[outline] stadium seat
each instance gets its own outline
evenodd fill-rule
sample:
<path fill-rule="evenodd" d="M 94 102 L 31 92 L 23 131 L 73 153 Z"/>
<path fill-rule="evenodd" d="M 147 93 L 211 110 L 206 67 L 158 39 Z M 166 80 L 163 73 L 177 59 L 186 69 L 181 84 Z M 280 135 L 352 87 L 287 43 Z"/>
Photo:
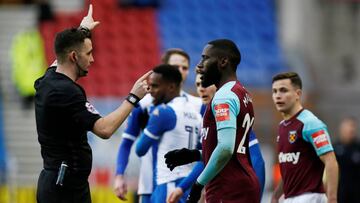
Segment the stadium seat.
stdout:
<path fill-rule="evenodd" d="M 94 18 L 99 20 L 102 24 L 93 33 L 93 46 L 95 47 L 94 56 L 95 62 L 90 68 L 89 76 L 78 81 L 86 90 L 88 96 L 122 96 L 127 94 L 135 80 L 142 74 L 159 62 L 160 55 L 159 44 L 154 8 L 118 8 L 116 0 L 105 0 L 103 1 L 94 1 Z M 84 12 L 73 14 L 60 13 L 56 15 L 56 21 L 49 23 L 45 23 L 41 25 L 41 31 L 44 38 L 47 56 L 49 64 L 54 60 L 53 47 L 54 38 L 57 32 L 65 28 L 77 26 L 81 20 Z M 113 85 L 119 83 L 122 85 Z"/>
<path fill-rule="evenodd" d="M 272 0 L 257 1 L 247 0 L 238 1 L 234 0 L 221 1 L 217 0 L 196 1 L 188 0 L 179 1 L 175 0 L 169 0 L 164 2 L 158 13 L 159 33 L 161 37 L 162 50 L 174 47 L 178 47 L 182 48 L 192 55 L 191 68 L 194 68 L 199 61 L 202 48 L 208 41 L 219 38 L 226 38 L 231 39 L 237 43 L 242 53 L 242 63 L 239 68 L 238 75 L 241 81 L 245 81 L 247 86 L 266 87 L 271 83 L 262 77 L 252 77 L 250 81 L 248 75 L 255 74 L 259 76 L 263 75 L 266 69 L 270 75 L 280 70 L 286 69 L 277 39 L 274 3 Z M 185 85 L 192 87 L 195 79 L 194 75 L 190 75 L 189 79 Z"/>

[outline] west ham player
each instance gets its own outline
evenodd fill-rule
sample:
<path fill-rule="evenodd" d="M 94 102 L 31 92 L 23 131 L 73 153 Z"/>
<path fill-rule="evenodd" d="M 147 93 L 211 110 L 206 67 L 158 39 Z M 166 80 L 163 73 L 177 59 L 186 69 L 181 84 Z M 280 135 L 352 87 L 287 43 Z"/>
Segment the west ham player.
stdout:
<path fill-rule="evenodd" d="M 265 183 L 265 164 L 261 153 L 259 144 L 254 132 L 250 131 L 249 148 L 251 160 L 252 164 L 260 183 L 261 191 L 263 191 Z M 166 203 L 176 203 L 182 196 L 184 191 L 186 191 L 193 184 L 204 168 L 203 161 L 197 163 L 194 167 L 192 171 L 187 178 L 182 181 L 179 185 L 170 195 Z M 204 88 L 201 84 L 201 75 L 197 74 L 195 82 L 196 89 L 198 94 L 203 102 L 203 106 L 201 112 L 202 116 L 205 112 L 206 106 L 210 103 L 216 91 L 216 86 L 214 85 Z M 167 158 L 177 153 L 178 149 L 167 153 L 165 156 Z"/>
<path fill-rule="evenodd" d="M 127 193 L 127 186 L 124 173 L 127 166 L 131 148 L 134 142 L 137 138 L 141 130 L 145 126 L 149 116 L 148 114 L 150 106 L 152 106 L 152 98 L 150 94 L 148 94 L 139 102 L 139 106 L 133 110 L 127 121 L 127 127 L 123 134 L 123 138 L 120 145 L 118 153 L 116 170 L 116 174 L 114 182 L 114 190 L 116 194 L 120 199 L 125 200 L 125 196 Z M 140 171 L 138 193 L 140 196 L 140 202 L 145 203 L 150 202 L 150 196 L 153 191 L 153 175 L 152 168 L 153 162 L 151 153 L 147 153 L 145 156 L 141 157 Z M 177 65 L 182 76 L 182 81 L 185 81 L 189 72 L 190 58 L 186 52 L 180 49 L 174 48 L 166 51 L 162 57 L 162 63 L 173 65 Z M 182 90 L 181 91 L 180 95 L 187 98 L 199 112 L 202 104 L 201 99 L 193 96 Z"/>
<path fill-rule="evenodd" d="M 153 158 L 155 163 L 154 168 L 156 186 L 151 198 L 151 202 L 166 202 L 167 195 L 180 183 L 182 179 L 188 175 L 192 168 L 192 164 L 179 167 L 172 171 L 167 170 L 164 158 L 164 154 L 170 150 L 184 147 L 194 149 L 199 138 L 199 134 L 202 120 L 200 114 L 189 101 L 186 97 L 180 96 L 180 89 L 181 77 L 180 73 L 176 67 L 169 65 L 161 65 L 153 69 L 153 73 L 149 80 L 150 93 L 154 100 L 153 102 L 155 106 L 150 113 L 149 120 L 136 146 L 136 152 L 139 156 L 143 156 L 152 147 Z M 184 197 L 180 202 L 186 202 Z"/>
<path fill-rule="evenodd" d="M 259 183 L 251 164 L 249 153 L 249 137 L 254 121 L 254 115 L 251 97 L 237 79 L 236 72 L 237 67 L 240 62 L 240 52 L 235 43 L 230 40 L 224 39 L 220 39 L 209 42 L 202 52 L 202 59 L 198 65 L 197 72 L 202 74 L 202 85 L 205 87 L 215 84 L 218 89 L 210 105 L 206 108 L 201 135 L 202 137 L 202 158 L 205 164 L 205 168 L 193 186 L 186 202 L 197 202 L 200 197 L 202 188 L 206 185 L 206 203 L 233 202 L 260 202 L 260 188 Z M 201 156 L 200 152 L 196 150 L 181 150 L 185 153 L 179 153 L 176 159 L 168 158 L 167 163 L 169 167 L 174 167 L 190 161 L 199 160 Z"/>
<path fill-rule="evenodd" d="M 302 83 L 298 74 L 293 72 L 279 74 L 273 77 L 272 92 L 272 97 L 276 108 L 282 115 L 284 120 L 280 123 L 277 141 L 278 145 L 278 156 L 282 180 L 279 185 L 275 190 L 272 199 L 273 203 L 277 202 L 281 195 L 285 194 L 285 202 L 298 203 L 303 202 L 310 203 L 337 202 L 338 171 L 338 167 L 331 143 L 326 125 L 311 112 L 303 107 L 301 103 L 302 87 Z M 327 181 L 326 188 L 324 188 L 322 180 L 323 177 L 324 167 Z"/>

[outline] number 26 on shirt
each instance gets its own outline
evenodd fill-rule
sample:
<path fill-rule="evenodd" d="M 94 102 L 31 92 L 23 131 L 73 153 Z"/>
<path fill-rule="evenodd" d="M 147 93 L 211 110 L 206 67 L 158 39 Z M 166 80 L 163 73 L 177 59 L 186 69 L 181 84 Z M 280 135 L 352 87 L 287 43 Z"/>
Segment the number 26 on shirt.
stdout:
<path fill-rule="evenodd" d="M 251 129 L 249 128 L 253 125 L 254 119 L 254 117 L 251 118 L 249 114 L 250 113 L 247 113 L 244 118 L 242 125 L 243 128 L 245 129 L 244 134 L 239 144 L 237 151 L 237 153 L 246 154 L 246 147 L 244 145 L 246 138 L 247 135 L 249 130 Z"/>

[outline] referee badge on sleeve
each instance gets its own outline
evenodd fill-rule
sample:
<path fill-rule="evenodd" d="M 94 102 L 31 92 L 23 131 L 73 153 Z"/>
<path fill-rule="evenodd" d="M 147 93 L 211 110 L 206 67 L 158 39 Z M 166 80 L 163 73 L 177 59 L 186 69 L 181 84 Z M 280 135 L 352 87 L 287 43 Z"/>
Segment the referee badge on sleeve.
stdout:
<path fill-rule="evenodd" d="M 87 101 L 85 105 L 87 109 L 90 113 L 96 114 L 100 114 L 99 113 L 95 108 L 93 105 L 88 102 Z"/>

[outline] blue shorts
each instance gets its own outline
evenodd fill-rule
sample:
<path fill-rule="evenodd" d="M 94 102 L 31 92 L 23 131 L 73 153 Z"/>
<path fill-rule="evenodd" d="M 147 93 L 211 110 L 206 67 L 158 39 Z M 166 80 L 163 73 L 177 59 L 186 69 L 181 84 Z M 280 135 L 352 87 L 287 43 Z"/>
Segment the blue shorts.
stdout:
<path fill-rule="evenodd" d="M 166 200 L 167 198 L 171 193 L 180 183 L 184 178 L 182 178 L 175 180 L 175 181 L 162 184 L 156 186 L 154 191 L 151 196 L 151 202 L 156 203 L 166 203 Z M 179 199 L 179 203 L 185 203 L 186 201 L 186 199 L 190 191 L 190 187 L 188 190 L 184 191 L 184 193 L 180 200 Z"/>

